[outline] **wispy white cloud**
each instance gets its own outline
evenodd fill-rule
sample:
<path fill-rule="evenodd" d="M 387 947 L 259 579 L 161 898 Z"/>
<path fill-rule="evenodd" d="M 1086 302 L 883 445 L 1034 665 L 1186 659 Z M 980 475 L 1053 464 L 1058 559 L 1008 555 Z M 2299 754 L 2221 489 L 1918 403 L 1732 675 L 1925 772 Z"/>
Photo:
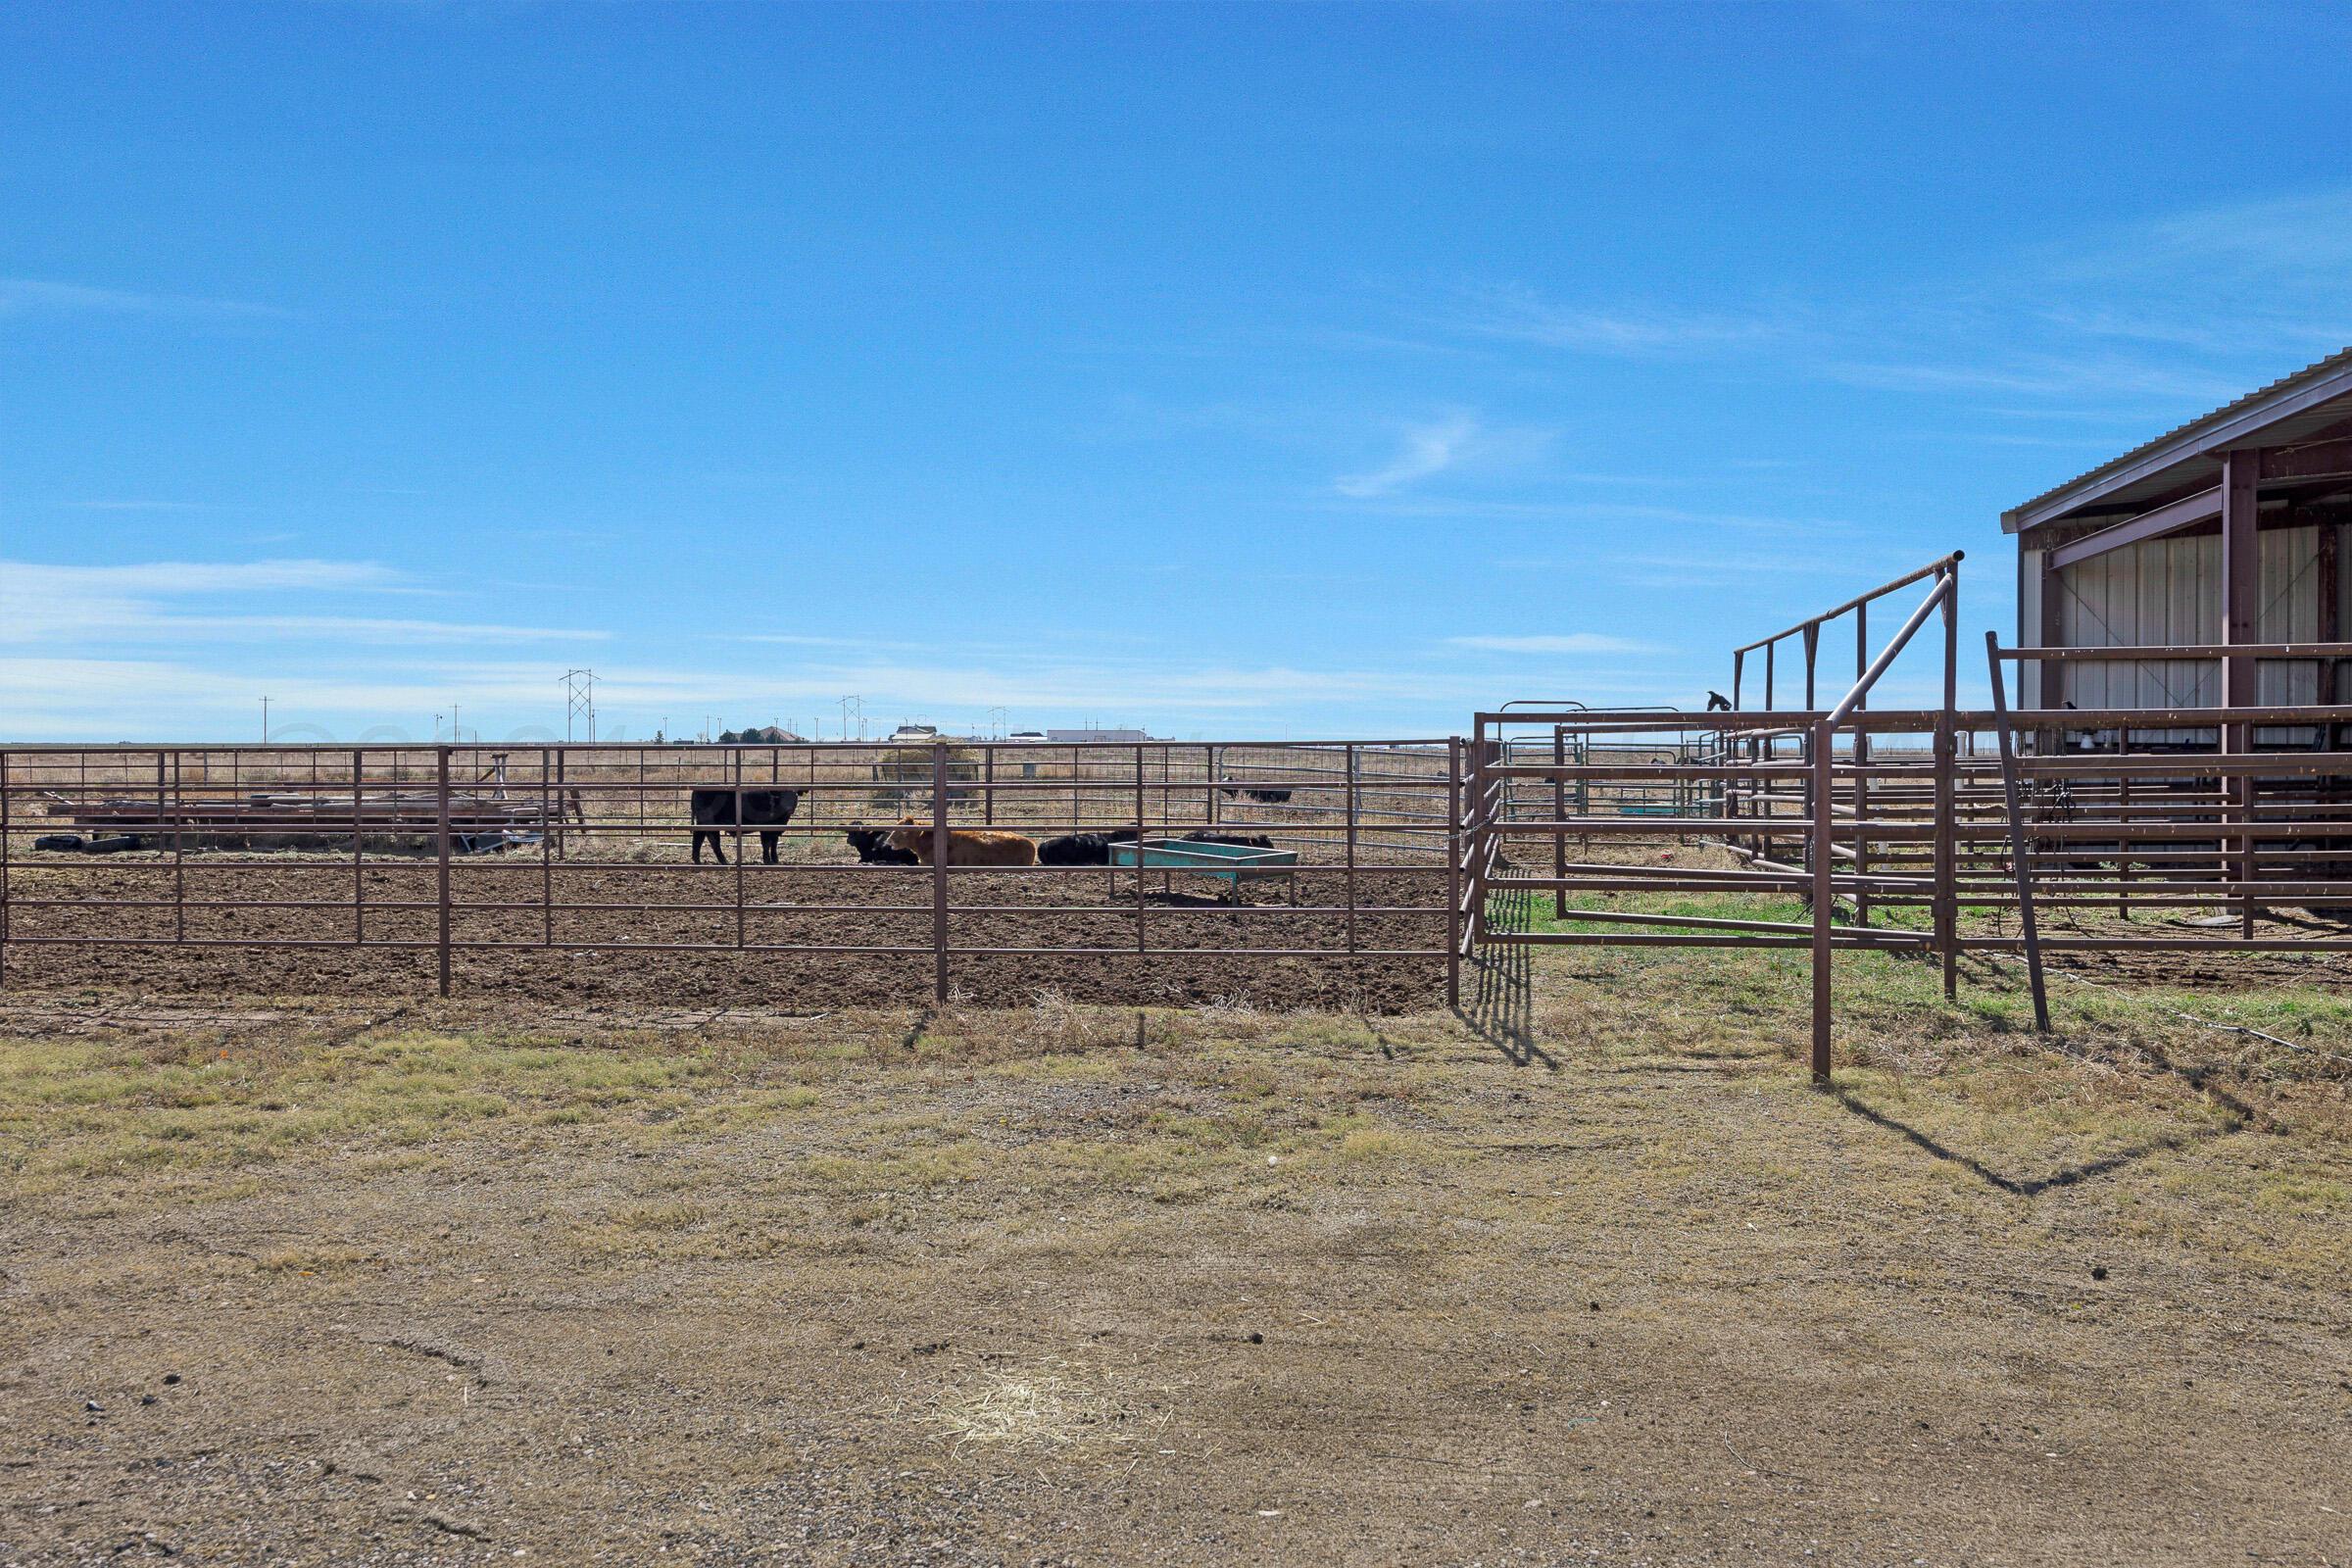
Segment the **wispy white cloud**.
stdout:
<path fill-rule="evenodd" d="M 2110 232 L 2048 251 L 2050 270 L 2065 277 L 2101 281 L 2157 274 L 2170 278 L 2195 274 L 2225 285 L 2252 279 L 2273 283 L 2300 278 L 2337 289 L 2352 261 L 2352 187 L 2265 196 L 2237 202 L 2208 204 L 2119 226 Z"/>
<path fill-rule="evenodd" d="M 1696 312 L 1640 305 L 1577 307 L 1551 302 L 1532 288 L 1517 284 L 1464 292 L 1446 319 L 1453 328 L 1475 335 L 1569 351 L 1618 357 L 1649 357 L 1751 349 L 1788 340 L 1796 329 L 1787 318 L 1762 313 Z"/>
<path fill-rule="evenodd" d="M 41 315 L 91 315 L 197 318 L 270 318 L 288 315 L 280 308 L 249 302 L 166 293 L 137 291 L 21 277 L 0 277 L 0 318 Z"/>
<path fill-rule="evenodd" d="M 2256 384 L 2352 343 L 2352 298 L 2341 285 L 2352 269 L 2352 188 L 2289 194 L 2166 213 L 2015 251 L 1966 271 L 1913 281 L 1896 292 L 1805 303 L 1563 303 L 1522 283 L 1466 293 L 1439 312 L 1457 335 L 1580 354 L 1683 358 L 1925 398 L 1946 407 L 1992 393 L 2004 402 L 1999 417 L 2031 419 L 2093 413 L 2144 426 L 2200 414 Z"/>
<path fill-rule="evenodd" d="M 69 510 L 103 512 L 189 512 L 218 510 L 210 503 L 166 500 L 129 499 L 92 499 L 62 503 Z"/>
<path fill-rule="evenodd" d="M 1386 463 L 1364 472 L 1336 478 L 1334 488 L 1343 495 L 1359 499 L 1375 498 L 1453 468 L 1481 438 L 1480 424 L 1468 415 L 1456 415 L 1406 430 L 1398 450 Z"/>
<path fill-rule="evenodd" d="M 1484 651 L 1531 655 L 1607 655 L 1651 653 L 1657 651 L 1654 644 L 1603 634 L 1578 632 L 1566 634 L 1503 635 L 1472 635 L 1445 639 L 1448 646 Z"/>
<path fill-rule="evenodd" d="M 1893 391 L 1938 393 L 1993 393 L 2057 400 L 2219 402 L 2244 389 L 2239 379 L 2223 372 L 2109 353 L 2084 352 L 2072 354 L 2014 354 L 1986 360 L 1927 359 L 1825 362 L 1820 368 L 1830 378 L 1865 387 Z"/>
<path fill-rule="evenodd" d="M 313 607 L 289 609 L 276 602 L 231 612 L 229 603 L 337 595 L 401 593 L 409 588 L 399 574 L 375 564 L 303 560 L 239 563 L 146 563 L 110 565 L 69 565 L 0 561 L 0 644 L 76 646 L 233 640 L 256 641 L 310 639 L 342 643 L 392 644 L 603 640 L 603 631 L 339 613 Z"/>

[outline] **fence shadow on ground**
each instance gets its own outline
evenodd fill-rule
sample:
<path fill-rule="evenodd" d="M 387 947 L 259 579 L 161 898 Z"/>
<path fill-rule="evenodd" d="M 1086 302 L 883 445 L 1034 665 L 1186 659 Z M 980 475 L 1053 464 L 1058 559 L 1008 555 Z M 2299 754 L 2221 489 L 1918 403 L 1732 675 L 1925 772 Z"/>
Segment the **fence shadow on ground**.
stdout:
<path fill-rule="evenodd" d="M 1543 1065 L 1556 1071 L 1559 1063 L 1537 1044 L 1533 1014 L 1532 947 L 1507 943 L 1479 948 L 1468 961 L 1469 993 L 1453 1012 L 1481 1039 L 1494 1046 L 1515 1065 Z M 1489 925 L 1504 932 L 1527 930 L 1533 914 L 1534 895 L 1525 891 L 1495 895 L 1489 903 Z"/>
<path fill-rule="evenodd" d="M 1930 1155 L 1957 1166 L 1990 1186 L 2014 1196 L 2029 1197 L 2108 1175 L 2156 1153 L 2172 1151 L 2236 1130 L 2234 1126 L 2160 1138 L 2038 1177 L 2012 1177 L 1862 1101 L 1850 1090 L 1839 1090 L 1836 1097 L 1844 1109 L 1876 1126 L 1894 1133 Z"/>

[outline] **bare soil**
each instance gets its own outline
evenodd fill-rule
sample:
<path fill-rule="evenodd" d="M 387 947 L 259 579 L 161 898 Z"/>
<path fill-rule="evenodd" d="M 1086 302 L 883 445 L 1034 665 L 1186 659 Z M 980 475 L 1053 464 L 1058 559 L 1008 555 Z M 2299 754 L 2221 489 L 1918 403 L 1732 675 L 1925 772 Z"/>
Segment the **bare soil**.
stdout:
<path fill-rule="evenodd" d="M 830 1007 L 918 1004 L 935 993 L 928 868 L 651 864 L 543 870 L 536 858 L 482 858 L 452 865 L 453 992 L 546 1001 Z M 1394 867 L 1357 872 L 1351 920 L 1346 873 L 1326 865 L 1247 884 L 1237 905 L 1219 901 L 1220 882 L 1152 873 L 1139 908 L 1132 872 L 1120 872 L 1115 896 L 1105 872 L 952 873 L 952 903 L 995 908 L 949 915 L 951 947 L 1095 952 L 955 955 L 949 980 L 960 999 L 1019 1006 L 1043 990 L 1093 1003 L 1163 1005 L 1227 999 L 1268 1007 L 1424 1008 L 1443 997 L 1440 957 L 1349 957 L 1356 952 L 1442 954 L 1446 939 L 1444 876 Z M 146 855 L 97 861 L 63 858 L 14 874 L 11 936 L 8 984 L 44 990 L 96 984 L 181 996 L 236 991 L 278 995 L 428 996 L 437 990 L 438 883 L 432 862 L 246 859 Z M 1198 950 L 1304 949 L 1307 956 L 1227 957 Z M 40 946 L 40 938 L 99 938 L 111 945 Z M 834 954 L 771 950 L 813 947 L 910 950 Z M 105 902 L 100 907 L 40 907 L 33 900 Z M 308 947 L 205 946 L 258 941 L 311 943 Z M 121 946 L 122 937 L 170 944 L 184 936 L 189 946 Z"/>
<path fill-rule="evenodd" d="M 1788 1061 L 1797 1015 L 1755 990 L 1772 969 L 1659 961 L 1597 975 L 1582 954 L 1533 977 L 1523 1050 L 1497 1051 L 1491 1018 L 1274 1016 L 1235 1009 L 829 1014 L 558 1007 L 504 997 L 378 1010 L 248 998 L 19 997 L 0 1007 L 0 1563 L 480 1563 L 534 1560 L 739 1563 L 2321 1564 L 2352 1560 L 2352 1306 L 2342 1289 L 2352 1170 L 2294 1114 L 2236 1113 L 2173 1079 L 2068 1066 L 1963 1009 L 1936 1017 L 1937 1073 L 1847 1068 L 1836 1096 L 1806 1091 Z"/>

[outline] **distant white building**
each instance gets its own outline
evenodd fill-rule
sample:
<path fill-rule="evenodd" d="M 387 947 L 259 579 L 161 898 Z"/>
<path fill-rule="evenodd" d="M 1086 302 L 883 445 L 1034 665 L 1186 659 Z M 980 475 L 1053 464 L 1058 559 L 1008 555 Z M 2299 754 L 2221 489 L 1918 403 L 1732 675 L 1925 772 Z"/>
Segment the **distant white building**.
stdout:
<path fill-rule="evenodd" d="M 1095 742 L 1125 743 L 1140 743 L 1152 739 L 1146 730 L 1128 728 L 1085 728 L 1081 729 L 1049 729 L 1043 732 L 1043 739 L 1050 744 L 1069 744 Z"/>

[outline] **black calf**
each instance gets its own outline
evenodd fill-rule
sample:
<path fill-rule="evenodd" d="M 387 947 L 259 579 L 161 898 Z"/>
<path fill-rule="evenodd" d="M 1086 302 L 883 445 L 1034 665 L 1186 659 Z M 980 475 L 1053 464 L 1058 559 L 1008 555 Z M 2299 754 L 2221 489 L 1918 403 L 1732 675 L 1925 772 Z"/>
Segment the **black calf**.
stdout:
<path fill-rule="evenodd" d="M 789 823 L 801 798 L 797 790 L 741 790 L 742 822 L 736 821 L 737 791 L 731 788 L 696 788 L 691 791 L 690 811 L 694 825 L 692 854 L 694 861 L 700 864 L 705 841 L 709 841 L 719 863 L 726 863 L 721 834 L 716 829 L 722 827 L 779 827 Z M 762 831 L 760 835 L 764 862 L 777 864 L 779 832 Z"/>
<path fill-rule="evenodd" d="M 857 828 L 846 831 L 845 838 L 863 863 L 913 865 L 921 863 L 918 855 L 892 847 L 888 841 L 890 829 L 872 829 Z"/>

